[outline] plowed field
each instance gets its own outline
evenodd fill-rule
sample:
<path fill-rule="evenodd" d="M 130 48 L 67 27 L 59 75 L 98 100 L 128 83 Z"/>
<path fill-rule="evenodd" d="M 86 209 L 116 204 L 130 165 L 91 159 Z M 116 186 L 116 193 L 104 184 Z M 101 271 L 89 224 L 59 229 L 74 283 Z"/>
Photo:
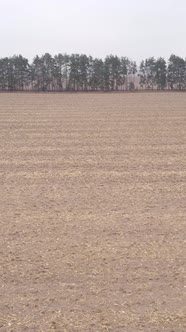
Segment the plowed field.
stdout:
<path fill-rule="evenodd" d="M 100 332 L 104 331 L 119 332 L 163 332 L 185 332 L 184 281 L 184 248 L 186 209 L 186 93 L 76 94 L 23 94 L 0 94 L 0 298 L 0 332 Z"/>

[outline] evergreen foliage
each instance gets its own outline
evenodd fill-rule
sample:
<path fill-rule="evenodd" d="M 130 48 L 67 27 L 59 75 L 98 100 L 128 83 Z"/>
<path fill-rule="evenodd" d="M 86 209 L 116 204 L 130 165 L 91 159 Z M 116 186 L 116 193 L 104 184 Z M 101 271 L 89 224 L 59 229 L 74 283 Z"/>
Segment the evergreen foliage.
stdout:
<path fill-rule="evenodd" d="M 155 59 L 153 56 L 140 62 L 139 68 L 137 68 L 136 62 L 131 60 L 126 57 L 120 57 L 112 55 L 106 56 L 105 60 L 82 54 L 59 54 L 52 57 L 48 52 L 41 56 L 36 55 L 31 64 L 28 60 L 21 55 L 10 57 L 0 58 L 0 91 L 18 91 L 22 90 L 45 91 L 122 91 L 127 90 L 132 91 L 138 89 L 162 90 L 166 89 L 175 90 L 185 90 L 186 86 L 186 60 L 176 55 L 171 55 L 167 64 L 164 58 Z"/>

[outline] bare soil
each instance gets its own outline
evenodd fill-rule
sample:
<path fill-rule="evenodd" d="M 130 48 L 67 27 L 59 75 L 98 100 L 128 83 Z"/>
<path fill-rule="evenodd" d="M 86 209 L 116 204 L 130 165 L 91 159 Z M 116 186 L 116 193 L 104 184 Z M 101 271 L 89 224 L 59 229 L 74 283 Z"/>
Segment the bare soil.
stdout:
<path fill-rule="evenodd" d="M 178 332 L 185 332 L 184 265 L 184 248 L 186 209 L 186 93 L 91 94 L 19 94 L 0 94 L 0 262 L 0 332 L 100 332 L 104 331 L 121 332 L 155 331 Z"/>

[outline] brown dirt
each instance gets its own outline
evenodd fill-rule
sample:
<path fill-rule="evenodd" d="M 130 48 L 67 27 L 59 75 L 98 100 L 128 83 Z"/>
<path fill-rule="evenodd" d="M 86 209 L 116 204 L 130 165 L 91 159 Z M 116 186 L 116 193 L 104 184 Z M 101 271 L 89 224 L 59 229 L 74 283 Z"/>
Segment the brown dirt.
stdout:
<path fill-rule="evenodd" d="M 0 232 L 0 258 L 1 274 L 0 297 L 0 332 L 6 332 L 74 332 L 89 331 L 98 332 L 105 331 L 120 332 L 157 331 L 176 332 L 185 331 L 184 324 L 184 222 L 186 218 L 186 93 L 147 94 L 0 94 Z"/>

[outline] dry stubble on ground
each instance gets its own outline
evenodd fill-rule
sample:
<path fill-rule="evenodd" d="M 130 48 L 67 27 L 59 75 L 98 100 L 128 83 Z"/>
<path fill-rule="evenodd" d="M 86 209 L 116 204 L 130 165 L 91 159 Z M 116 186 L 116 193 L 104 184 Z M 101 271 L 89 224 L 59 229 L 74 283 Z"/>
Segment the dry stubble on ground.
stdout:
<path fill-rule="evenodd" d="M 100 332 L 104 331 L 121 332 L 155 331 L 184 332 L 184 223 L 186 216 L 186 93 L 147 94 L 0 94 L 0 268 L 0 331 L 5 332 L 64 332 Z"/>

